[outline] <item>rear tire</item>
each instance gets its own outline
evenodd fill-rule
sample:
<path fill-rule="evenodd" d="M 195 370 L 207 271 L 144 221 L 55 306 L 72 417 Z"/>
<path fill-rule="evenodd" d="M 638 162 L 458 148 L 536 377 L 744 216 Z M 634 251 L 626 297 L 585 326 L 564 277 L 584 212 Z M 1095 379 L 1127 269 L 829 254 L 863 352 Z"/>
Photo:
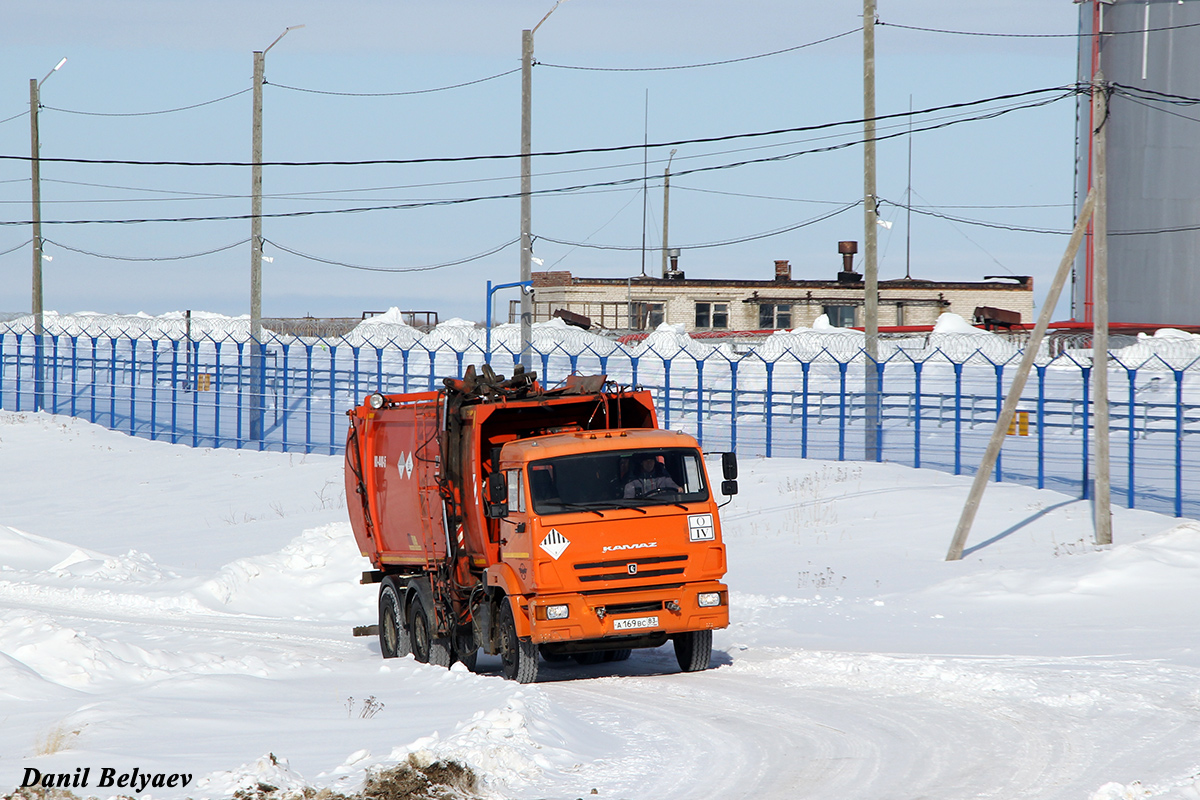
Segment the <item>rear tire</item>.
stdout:
<path fill-rule="evenodd" d="M 410 605 L 408 619 L 412 654 L 418 662 L 431 664 L 448 668 L 452 663 L 451 647 L 448 639 L 434 637 L 436 627 L 431 615 L 426 610 L 419 594 L 413 597 Z"/>
<path fill-rule="evenodd" d="M 576 662 L 582 666 L 587 666 L 597 664 L 607 660 L 607 653 L 600 651 L 578 653 L 573 656 Z"/>
<path fill-rule="evenodd" d="M 711 658 L 712 644 L 712 630 L 705 630 L 676 634 L 673 638 L 674 649 L 677 661 L 682 671 L 687 672 L 695 672 L 707 669 Z"/>
<path fill-rule="evenodd" d="M 631 657 L 632 649 L 625 649 L 613 650 L 605 652 L 605 661 L 612 662 L 619 662 L 628 660 Z"/>
<path fill-rule="evenodd" d="M 382 581 L 379 598 L 379 637 L 380 647 L 383 658 L 395 658 L 408 655 L 410 651 L 409 633 L 403 621 L 404 617 L 401 611 L 399 588 L 393 578 L 387 577 Z"/>
<path fill-rule="evenodd" d="M 530 639 L 523 640 L 518 637 L 511 602 L 506 598 L 501 600 L 503 605 L 500 615 L 501 646 L 500 651 L 503 667 L 503 673 L 506 679 L 514 680 L 521 684 L 533 683 L 536 679 L 538 670 L 538 647 Z"/>

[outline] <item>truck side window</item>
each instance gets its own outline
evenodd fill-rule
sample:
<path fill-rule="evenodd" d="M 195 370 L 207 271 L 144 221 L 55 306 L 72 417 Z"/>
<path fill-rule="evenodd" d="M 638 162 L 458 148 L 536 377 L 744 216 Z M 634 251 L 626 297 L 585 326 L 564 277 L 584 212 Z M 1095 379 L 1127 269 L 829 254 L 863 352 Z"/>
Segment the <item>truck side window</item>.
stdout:
<path fill-rule="evenodd" d="M 522 471 L 518 469 L 506 470 L 507 485 L 508 487 L 508 502 L 510 511 L 523 514 L 526 510 L 525 497 L 523 487 Z"/>

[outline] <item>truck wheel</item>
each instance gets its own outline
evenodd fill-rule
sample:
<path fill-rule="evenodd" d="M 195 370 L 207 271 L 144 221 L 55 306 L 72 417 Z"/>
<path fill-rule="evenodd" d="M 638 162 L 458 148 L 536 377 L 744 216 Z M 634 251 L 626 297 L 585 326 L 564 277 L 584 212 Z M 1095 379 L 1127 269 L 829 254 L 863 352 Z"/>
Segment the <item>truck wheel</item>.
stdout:
<path fill-rule="evenodd" d="M 379 599 L 379 641 L 383 658 L 402 657 L 410 652 L 409 634 L 401 614 L 398 588 L 393 578 L 387 576 L 381 584 Z"/>
<path fill-rule="evenodd" d="M 576 662 L 581 666 L 585 666 L 597 664 L 607 660 L 605 652 L 599 651 L 578 653 L 573 656 Z"/>
<path fill-rule="evenodd" d="M 605 652 L 605 661 L 612 662 L 619 662 L 627 660 L 631 657 L 632 649 L 620 649 Z"/>
<path fill-rule="evenodd" d="M 409 610 L 409 624 L 411 651 L 418 662 L 432 664 L 449 668 L 452 662 L 451 648 L 448 640 L 443 638 L 434 638 L 432 634 L 436 629 L 432 619 L 425 609 L 419 595 L 414 595 Z"/>
<path fill-rule="evenodd" d="M 502 659 L 504 678 L 523 684 L 531 683 L 536 680 L 538 668 L 538 646 L 531 641 L 519 639 L 510 602 L 505 598 L 500 616 L 501 640 L 500 654 Z"/>
<path fill-rule="evenodd" d="M 680 667 L 684 672 L 694 672 L 707 669 L 711 658 L 712 644 L 712 630 L 705 630 L 677 634 L 673 637 L 674 651 Z"/>

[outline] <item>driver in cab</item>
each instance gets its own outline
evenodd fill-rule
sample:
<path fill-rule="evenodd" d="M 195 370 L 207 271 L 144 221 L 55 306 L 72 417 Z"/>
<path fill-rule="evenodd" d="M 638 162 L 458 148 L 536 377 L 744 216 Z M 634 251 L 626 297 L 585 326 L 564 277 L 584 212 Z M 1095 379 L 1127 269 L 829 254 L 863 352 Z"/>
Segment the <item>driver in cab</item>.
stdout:
<path fill-rule="evenodd" d="M 635 462 L 624 488 L 624 498 L 632 498 L 643 497 L 659 491 L 679 491 L 680 487 L 669 475 L 664 465 L 654 455 L 643 455 L 635 458 Z"/>

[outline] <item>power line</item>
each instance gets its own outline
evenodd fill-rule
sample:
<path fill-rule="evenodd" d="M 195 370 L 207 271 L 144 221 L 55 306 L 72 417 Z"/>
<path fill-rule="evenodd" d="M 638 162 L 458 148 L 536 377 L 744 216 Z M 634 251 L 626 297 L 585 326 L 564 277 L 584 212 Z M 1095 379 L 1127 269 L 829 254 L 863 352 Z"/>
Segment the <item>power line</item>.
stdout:
<path fill-rule="evenodd" d="M 814 131 L 861 124 L 868 120 L 855 119 L 836 122 L 744 133 L 660 142 L 648 145 L 644 143 L 590 148 L 581 148 L 533 153 L 534 157 L 543 157 L 621 152 L 637 149 L 674 147 Z M 261 166 L 360 166 L 407 165 L 437 163 L 457 163 L 490 160 L 504 160 L 520 158 L 520 153 L 401 159 L 340 160 L 334 161 L 290 161 L 262 162 Z M 1072 95 L 1091 90 L 1073 85 L 1039 89 L 944 105 L 915 111 L 876 116 L 875 121 L 899 119 L 949 110 L 968 108 L 1006 100 L 1011 100 L 1055 92 Z M 254 165 L 250 162 L 212 161 L 201 162 L 185 161 L 149 161 L 118 159 L 93 159 L 58 157 L 40 157 L 41 163 L 72 163 L 102 165 L 161 166 L 247 167 Z M 30 161 L 33 157 L 24 155 L 0 155 L 0 160 Z M 1063 98 L 1057 97 L 1047 102 L 1055 102 Z"/>
<path fill-rule="evenodd" d="M 69 251 L 103 259 L 130 262 L 159 262 L 185 260 L 210 255 L 228 250 L 247 243 L 251 240 L 246 239 L 206 251 L 182 255 L 145 257 L 123 256 L 99 253 L 78 248 L 49 239 L 43 237 L 43 241 Z"/>
<path fill-rule="evenodd" d="M 27 240 L 16 246 L 0 252 L 0 256 L 6 255 L 21 249 L 28 245 L 32 243 L 32 239 L 27 239 Z"/>
<path fill-rule="evenodd" d="M 323 209 L 262 214 L 260 218 L 287 218 L 388 210 L 401 210 L 458 205 L 489 200 L 515 199 L 523 195 L 519 192 L 491 195 L 356 207 L 344 209 Z M 1016 106 L 1012 106 L 966 118 L 954 119 L 909 130 L 903 130 L 884 136 L 873 137 L 876 142 L 949 127 L 966 122 L 993 119 L 1021 109 L 1045 106 L 1075 94 L 1073 89 L 1065 94 Z M 862 139 L 837 144 L 771 156 L 676 171 L 675 175 L 680 177 L 695 174 L 787 160 L 801 156 L 830 152 L 862 144 Z M 84 220 L 43 220 L 43 224 L 120 224 L 246 220 L 252 218 L 251 214 L 160 218 Z M 576 192 L 581 190 L 631 185 L 642 181 L 642 177 L 630 177 L 616 180 L 538 190 L 531 193 L 538 196 Z M 0 221 L 0 226 L 32 224 L 28 221 Z"/>
<path fill-rule="evenodd" d="M 493 255 L 517 243 L 520 238 L 515 238 L 481 253 L 464 258 L 438 264 L 417 267 L 391 268 L 354 264 L 325 258 L 301 252 L 264 238 L 263 243 L 271 245 L 285 252 L 311 261 L 363 271 L 390 273 L 406 273 L 432 271 L 468 263 Z"/>
<path fill-rule="evenodd" d="M 251 86 L 239 91 L 214 99 L 186 106 L 154 111 L 138 112 L 97 112 L 67 109 L 42 105 L 42 109 L 63 113 L 79 115 L 103 117 L 131 117 L 150 116 L 174 113 L 202 107 L 221 102 L 241 95 L 251 91 Z"/>
<path fill-rule="evenodd" d="M 861 28 L 856 28 L 841 33 L 803 44 L 765 53 L 737 58 L 702 63 L 685 65 L 653 67 L 628 67 L 624 68 L 610 67 L 596 67 L 550 64 L 536 61 L 534 65 L 560 69 L 587 71 L 618 72 L 645 72 L 692 69 L 731 64 L 769 57 L 799 50 L 836 40 L 859 32 Z"/>
<path fill-rule="evenodd" d="M 275 83 L 269 83 L 264 80 L 264 84 L 287 90 L 315 94 L 349 97 L 390 97 L 418 95 L 446 91 L 470 86 L 482 83 L 506 76 L 520 71 L 520 67 L 486 77 L 452 85 L 428 89 L 392 92 L 377 92 L 367 93 L 332 91 L 297 87 Z"/>
<path fill-rule="evenodd" d="M 691 250 L 727 246 L 772 237 L 813 225 L 832 218 L 852 209 L 861 204 L 860 199 L 831 212 L 797 223 L 765 232 L 742 237 L 705 243 L 678 245 L 680 249 Z M 628 251 L 638 251 L 642 249 L 642 245 L 608 245 L 562 240 L 539 234 L 538 239 L 566 246 L 605 250 Z"/>
<path fill-rule="evenodd" d="M 21 117 L 29 114 L 29 110 L 26 110 L 17 114 L 4 119 L 0 120 L 0 124 L 3 124 L 12 121 Z"/>
<path fill-rule="evenodd" d="M 905 25 L 897 23 L 890 23 L 877 19 L 876 25 L 923 32 L 954 35 L 999 38 L 1091 38 L 1095 34 L 1089 33 L 1033 34 L 967 31 L 942 29 Z M 1101 31 L 1100 36 L 1108 36 L 1177 30 L 1200 26 L 1200 23 L 1190 23 L 1173 26 L 1124 31 Z"/>

